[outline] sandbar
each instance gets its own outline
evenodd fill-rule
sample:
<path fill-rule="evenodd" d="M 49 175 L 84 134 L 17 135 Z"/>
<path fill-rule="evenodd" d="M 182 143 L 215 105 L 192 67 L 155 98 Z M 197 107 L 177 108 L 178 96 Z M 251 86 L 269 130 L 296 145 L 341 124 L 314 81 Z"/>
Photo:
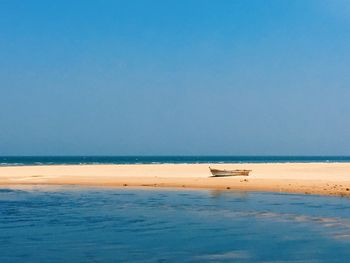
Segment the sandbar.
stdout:
<path fill-rule="evenodd" d="M 249 191 L 260 191 L 294 193 L 330 195 L 350 196 L 350 163 L 232 163 L 228 164 L 159 164 L 105 165 L 48 165 L 26 166 L 14 166 L 0 167 L 0 186 L 29 185 L 71 185 L 117 187 L 161 187 L 199 189 L 219 189 Z M 248 169 L 253 170 L 249 176 L 225 177 L 212 178 L 208 166 L 220 169 Z"/>

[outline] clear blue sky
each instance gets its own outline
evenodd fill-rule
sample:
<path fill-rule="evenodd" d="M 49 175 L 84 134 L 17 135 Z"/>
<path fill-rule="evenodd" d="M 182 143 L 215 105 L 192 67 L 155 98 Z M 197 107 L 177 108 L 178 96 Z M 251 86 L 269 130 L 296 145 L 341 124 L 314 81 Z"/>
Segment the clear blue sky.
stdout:
<path fill-rule="evenodd" d="M 120 1 L 92 1 L 82 0 L 38 1 L 0 0 L 0 155 L 251 155 L 350 155 L 350 2 L 345 0 L 331 1 L 228 0 Z"/>

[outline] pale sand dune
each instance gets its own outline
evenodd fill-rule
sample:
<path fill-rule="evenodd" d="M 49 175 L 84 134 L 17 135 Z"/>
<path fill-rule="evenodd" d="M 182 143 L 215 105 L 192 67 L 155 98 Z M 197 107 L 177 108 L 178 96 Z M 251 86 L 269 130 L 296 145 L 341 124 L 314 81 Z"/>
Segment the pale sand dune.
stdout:
<path fill-rule="evenodd" d="M 32 185 L 36 184 L 49 185 L 76 185 L 130 187 L 170 187 L 193 188 L 230 189 L 257 191 L 267 191 L 301 193 L 336 195 L 350 195 L 350 163 L 274 163 L 254 164 L 246 163 L 244 164 L 162 164 L 130 165 L 68 165 L 32 166 L 0 167 L 0 185 Z M 247 177 L 243 176 L 235 177 L 211 178 L 208 166 L 225 169 L 252 169 L 252 174 Z"/>

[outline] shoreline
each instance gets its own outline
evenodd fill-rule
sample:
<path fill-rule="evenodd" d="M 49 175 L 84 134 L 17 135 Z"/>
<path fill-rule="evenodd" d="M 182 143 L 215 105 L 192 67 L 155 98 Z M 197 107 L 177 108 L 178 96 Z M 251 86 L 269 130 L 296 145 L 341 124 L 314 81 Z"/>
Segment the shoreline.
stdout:
<path fill-rule="evenodd" d="M 189 164 L 114 164 L 46 165 L 20 166 L 0 166 L 0 186 L 27 185 L 64 185 L 122 187 L 165 188 L 231 190 L 269 192 L 278 192 L 325 195 L 350 196 L 350 162 L 321 162 L 307 163 L 211 163 Z M 212 178 L 208 166 L 223 169 L 252 169 L 251 176 L 224 177 Z"/>
<path fill-rule="evenodd" d="M 270 161 L 262 162 L 230 162 L 150 162 L 128 163 L 89 163 L 91 162 L 83 163 L 28 163 L 30 164 L 16 163 L 10 164 L 4 163 L 0 163 L 0 168 L 5 167 L 29 167 L 46 166 L 50 167 L 51 166 L 109 166 L 138 165 L 209 165 L 233 165 L 268 164 L 350 164 L 350 160 L 342 161 L 301 161 L 280 161 L 268 162 Z"/>

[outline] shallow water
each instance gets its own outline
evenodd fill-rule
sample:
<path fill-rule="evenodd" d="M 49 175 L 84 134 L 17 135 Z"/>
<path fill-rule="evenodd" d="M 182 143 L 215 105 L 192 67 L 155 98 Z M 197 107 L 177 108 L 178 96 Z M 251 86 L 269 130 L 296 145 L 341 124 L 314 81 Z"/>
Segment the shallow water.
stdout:
<path fill-rule="evenodd" d="M 297 195 L 287 194 L 200 190 L 192 191 L 83 188 L 73 187 L 51 188 L 36 187 L 28 189 L 0 189 L 0 262 L 135 262 L 311 262 L 349 262 L 350 254 L 350 199 L 346 198 Z"/>

